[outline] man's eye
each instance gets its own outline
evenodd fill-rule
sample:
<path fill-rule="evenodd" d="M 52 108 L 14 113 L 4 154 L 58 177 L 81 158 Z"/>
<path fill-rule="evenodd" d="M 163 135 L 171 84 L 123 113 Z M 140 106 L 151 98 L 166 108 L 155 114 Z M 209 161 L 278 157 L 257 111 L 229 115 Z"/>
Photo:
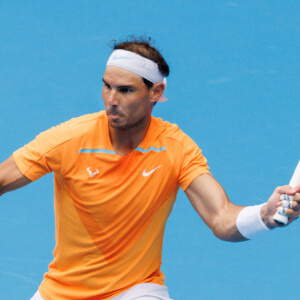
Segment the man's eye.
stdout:
<path fill-rule="evenodd" d="M 133 89 L 125 87 L 120 87 L 119 90 L 121 93 L 129 93 L 133 91 Z"/>
<path fill-rule="evenodd" d="M 104 83 L 104 87 L 110 89 L 110 85 L 106 83 Z"/>

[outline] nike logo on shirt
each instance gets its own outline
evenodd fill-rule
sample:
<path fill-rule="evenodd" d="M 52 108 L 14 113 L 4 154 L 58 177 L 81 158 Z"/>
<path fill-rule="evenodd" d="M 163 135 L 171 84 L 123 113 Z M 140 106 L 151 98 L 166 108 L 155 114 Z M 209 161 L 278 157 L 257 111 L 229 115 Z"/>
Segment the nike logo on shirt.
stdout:
<path fill-rule="evenodd" d="M 144 169 L 143 174 L 144 177 L 146 177 L 150 175 L 154 172 L 159 168 L 161 167 L 161 165 L 157 167 L 148 172 L 147 173 L 146 169 Z"/>

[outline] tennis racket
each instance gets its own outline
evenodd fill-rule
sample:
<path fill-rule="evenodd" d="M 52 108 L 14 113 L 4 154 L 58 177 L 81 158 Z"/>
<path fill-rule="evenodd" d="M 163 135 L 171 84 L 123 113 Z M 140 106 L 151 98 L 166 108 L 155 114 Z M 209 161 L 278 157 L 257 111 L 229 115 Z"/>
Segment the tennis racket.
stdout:
<path fill-rule="evenodd" d="M 282 205 L 278 209 L 273 218 L 277 223 L 286 225 L 288 222 L 288 218 L 286 214 L 286 210 L 289 208 L 292 208 L 293 197 L 292 195 L 282 194 L 280 198 L 281 202 L 282 200 Z M 297 166 L 292 177 L 290 181 L 289 186 L 294 187 L 300 184 L 300 161 L 299 161 Z"/>

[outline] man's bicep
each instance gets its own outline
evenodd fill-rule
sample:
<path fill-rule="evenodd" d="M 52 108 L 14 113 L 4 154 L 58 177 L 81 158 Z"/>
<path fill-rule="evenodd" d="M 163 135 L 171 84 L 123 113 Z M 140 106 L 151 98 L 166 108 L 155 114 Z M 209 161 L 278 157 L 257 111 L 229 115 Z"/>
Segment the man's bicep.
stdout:
<path fill-rule="evenodd" d="M 16 164 L 13 158 L 13 156 L 11 156 L 6 160 L 0 164 L 0 195 L 4 194 L 6 192 L 14 190 L 22 187 L 28 184 L 33 181 L 30 180 L 21 173 Z"/>
<path fill-rule="evenodd" d="M 225 210 L 231 203 L 223 189 L 216 179 L 214 179 L 212 175 L 208 174 L 203 174 L 194 179 L 185 192 L 191 203 L 197 212 L 206 224 L 211 228 L 212 228 L 216 219 L 220 216 L 221 212 Z"/>

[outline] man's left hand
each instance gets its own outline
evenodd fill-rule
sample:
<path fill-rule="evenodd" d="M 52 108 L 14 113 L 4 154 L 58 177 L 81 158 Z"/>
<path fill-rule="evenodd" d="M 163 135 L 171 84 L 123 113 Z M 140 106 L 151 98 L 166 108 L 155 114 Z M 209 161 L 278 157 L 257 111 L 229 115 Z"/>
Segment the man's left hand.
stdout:
<path fill-rule="evenodd" d="M 282 200 L 280 199 L 281 195 L 285 194 L 293 196 L 293 200 L 290 208 L 286 208 L 286 212 L 285 212 L 288 217 L 288 224 L 289 224 L 299 217 L 300 209 L 300 184 L 294 188 L 289 187 L 291 186 L 285 185 L 287 186 L 281 186 L 276 188 L 273 193 L 270 197 L 267 203 L 261 210 L 261 215 L 262 219 L 268 228 L 283 227 L 287 225 L 277 223 L 273 218 L 273 217 L 276 212 L 282 205 Z"/>

